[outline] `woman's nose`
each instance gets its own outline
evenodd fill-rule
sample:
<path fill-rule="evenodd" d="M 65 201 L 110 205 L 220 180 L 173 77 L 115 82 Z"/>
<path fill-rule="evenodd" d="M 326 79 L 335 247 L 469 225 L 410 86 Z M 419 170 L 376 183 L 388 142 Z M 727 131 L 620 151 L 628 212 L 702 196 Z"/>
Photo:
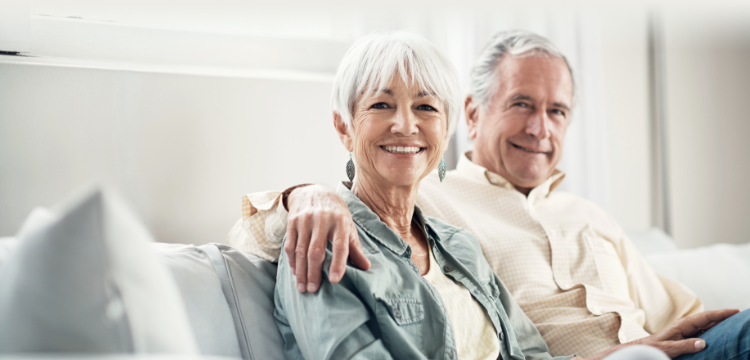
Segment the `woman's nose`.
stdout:
<path fill-rule="evenodd" d="M 418 130 L 417 125 L 417 120 L 412 111 L 407 106 L 406 108 L 402 107 L 395 114 L 394 122 L 391 128 L 391 132 L 403 135 L 411 135 L 416 134 Z"/>

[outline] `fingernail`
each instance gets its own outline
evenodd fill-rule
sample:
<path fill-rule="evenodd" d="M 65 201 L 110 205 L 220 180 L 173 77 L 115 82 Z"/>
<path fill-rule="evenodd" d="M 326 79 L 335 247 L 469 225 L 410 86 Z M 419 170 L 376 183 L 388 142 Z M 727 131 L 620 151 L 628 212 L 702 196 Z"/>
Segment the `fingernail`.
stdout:
<path fill-rule="evenodd" d="M 330 272 L 329 278 L 331 282 L 338 282 L 340 279 L 339 273 L 333 272 L 331 274 Z"/>
<path fill-rule="evenodd" d="M 699 351 L 704 349 L 706 345 L 704 340 L 698 340 L 696 341 L 695 342 L 695 346 L 696 350 L 700 350 Z"/>
<path fill-rule="evenodd" d="M 306 292 L 306 288 L 303 283 L 298 283 L 297 286 L 298 291 L 302 293 Z"/>
<path fill-rule="evenodd" d="M 315 292 L 317 290 L 317 286 L 313 283 L 308 283 L 307 286 L 307 291 L 310 292 Z"/>

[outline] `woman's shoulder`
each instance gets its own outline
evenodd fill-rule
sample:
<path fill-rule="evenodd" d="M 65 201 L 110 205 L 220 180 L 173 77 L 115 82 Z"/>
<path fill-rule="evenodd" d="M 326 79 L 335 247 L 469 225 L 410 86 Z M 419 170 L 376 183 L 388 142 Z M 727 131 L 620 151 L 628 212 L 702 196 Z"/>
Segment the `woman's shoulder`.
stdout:
<path fill-rule="evenodd" d="M 440 240 L 444 241 L 455 238 L 459 238 L 471 241 L 476 242 L 475 237 L 467 230 L 450 224 L 440 219 L 434 217 L 428 216 L 424 216 L 425 221 L 428 227 L 431 228 L 440 239 Z"/>

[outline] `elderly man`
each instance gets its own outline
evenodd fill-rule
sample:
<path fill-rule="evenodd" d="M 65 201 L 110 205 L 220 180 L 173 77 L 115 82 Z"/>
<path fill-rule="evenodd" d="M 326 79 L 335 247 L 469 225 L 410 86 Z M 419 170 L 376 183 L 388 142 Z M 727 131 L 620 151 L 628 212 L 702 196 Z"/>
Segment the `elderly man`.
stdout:
<path fill-rule="evenodd" d="M 562 155 L 564 138 L 569 123 L 574 88 L 572 75 L 566 59 L 548 40 L 528 32 L 515 31 L 499 33 L 483 52 L 472 70 L 470 92 L 465 101 L 466 120 L 475 149 L 459 160 L 456 170 L 449 172 L 442 184 L 435 175 L 422 181 L 417 201 L 424 213 L 473 232 L 490 264 L 543 336 L 553 354 L 576 354 L 583 357 L 630 343 L 640 343 L 658 347 L 672 357 L 684 354 L 723 358 L 719 353 L 699 352 L 707 345 L 703 340 L 685 339 L 719 322 L 735 312 L 711 313 L 682 319 L 702 311 L 702 303 L 691 291 L 679 283 L 661 277 L 650 268 L 613 218 L 593 204 L 573 195 L 555 191 L 565 175 L 555 168 Z M 243 198 L 243 217 L 229 234 L 228 243 L 272 261 L 277 261 L 283 236 L 286 232 L 285 250 L 293 263 L 299 291 L 316 291 L 320 284 L 325 248 L 332 239 L 333 255 L 328 280 L 336 283 L 345 269 L 346 258 L 361 269 L 369 266 L 360 248 L 349 212 L 331 190 L 320 186 L 299 186 L 281 193 L 275 192 L 250 194 Z M 708 338 L 710 351 L 723 346 Z M 747 312 L 732 318 L 743 317 L 742 323 L 747 324 Z M 739 343 L 735 329 L 729 337 Z M 746 329 L 740 336 L 747 343 Z"/>

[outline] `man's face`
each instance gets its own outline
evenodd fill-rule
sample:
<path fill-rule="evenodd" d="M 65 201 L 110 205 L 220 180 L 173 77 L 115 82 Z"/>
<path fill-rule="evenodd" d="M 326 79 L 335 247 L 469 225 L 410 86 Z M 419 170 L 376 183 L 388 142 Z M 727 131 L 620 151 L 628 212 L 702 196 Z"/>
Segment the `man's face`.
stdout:
<path fill-rule="evenodd" d="M 560 58 L 543 55 L 534 55 L 523 57 L 505 55 L 498 64 L 497 75 L 501 78 L 500 85 L 486 109 L 469 97 L 466 101 L 466 111 L 469 133 L 474 142 L 472 161 L 502 176 L 513 184 L 518 190 L 527 194 L 530 190 L 544 182 L 554 171 L 562 155 L 563 143 L 569 120 L 572 97 L 572 81 L 570 73 L 564 61 Z"/>

